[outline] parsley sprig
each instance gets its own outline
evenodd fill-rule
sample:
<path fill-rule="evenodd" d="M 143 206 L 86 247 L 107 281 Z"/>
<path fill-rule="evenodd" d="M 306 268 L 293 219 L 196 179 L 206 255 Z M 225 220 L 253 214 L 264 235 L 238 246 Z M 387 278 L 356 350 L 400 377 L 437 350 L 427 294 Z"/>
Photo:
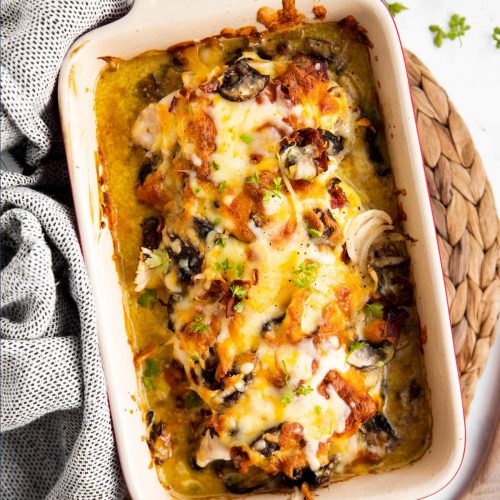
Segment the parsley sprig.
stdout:
<path fill-rule="evenodd" d="M 286 363 L 283 359 L 282 361 L 282 368 L 285 375 L 285 380 L 286 388 L 285 392 L 280 401 L 282 406 L 286 407 L 293 401 L 294 397 L 300 395 L 305 396 L 313 392 L 315 390 L 309 385 L 305 385 L 303 384 L 299 385 L 295 391 L 292 391 L 291 387 L 289 383 L 289 374 Z"/>
<path fill-rule="evenodd" d="M 205 333 L 208 331 L 209 325 L 206 323 L 204 318 L 200 315 L 196 315 L 190 325 L 191 330 L 196 333 Z"/>
<path fill-rule="evenodd" d="M 153 358 L 147 358 L 144 363 L 142 380 L 145 387 L 151 390 L 155 388 L 155 385 L 152 378 L 160 374 L 160 369 L 159 364 L 157 360 Z"/>
<path fill-rule="evenodd" d="M 383 305 L 379 302 L 372 302 L 365 305 L 364 312 L 367 317 L 373 318 L 382 319 L 384 314 L 384 309 Z"/>
<path fill-rule="evenodd" d="M 396 2 L 392 3 L 388 3 L 387 6 L 391 15 L 394 17 L 398 14 L 405 10 L 408 10 L 408 7 L 400 3 Z"/>
<path fill-rule="evenodd" d="M 166 250 L 158 249 L 154 249 L 149 255 L 146 259 L 145 262 L 148 267 L 152 269 L 157 268 L 161 268 L 162 273 L 166 273 L 168 269 L 170 261 L 169 255 Z"/>
<path fill-rule="evenodd" d="M 267 202 L 273 197 L 281 198 L 281 193 L 283 189 L 282 182 L 282 177 L 278 177 L 273 179 L 273 183 L 274 187 L 272 188 L 267 190 L 264 196 L 264 202 Z"/>
<path fill-rule="evenodd" d="M 496 48 L 499 49 L 500 49 L 500 27 L 496 26 L 493 31 L 492 38 L 496 43 Z"/>
<path fill-rule="evenodd" d="M 453 14 L 450 19 L 448 24 L 449 30 L 448 33 L 442 28 L 438 25 L 430 25 L 429 29 L 434 35 L 434 43 L 437 47 L 441 47 L 444 39 L 454 40 L 458 38 L 461 46 L 461 37 L 465 35 L 470 28 L 470 26 L 465 24 L 466 22 L 466 18 L 457 14 Z"/>
<path fill-rule="evenodd" d="M 247 293 L 244 287 L 240 285 L 231 285 L 230 288 L 231 292 L 233 296 L 240 299 L 244 299 L 247 297 Z"/>
<path fill-rule="evenodd" d="M 292 283 L 296 286 L 300 288 L 309 288 L 316 278 L 316 271 L 318 264 L 314 262 L 302 262 L 294 272 L 294 275 L 296 275 L 296 278 L 292 279 Z"/>

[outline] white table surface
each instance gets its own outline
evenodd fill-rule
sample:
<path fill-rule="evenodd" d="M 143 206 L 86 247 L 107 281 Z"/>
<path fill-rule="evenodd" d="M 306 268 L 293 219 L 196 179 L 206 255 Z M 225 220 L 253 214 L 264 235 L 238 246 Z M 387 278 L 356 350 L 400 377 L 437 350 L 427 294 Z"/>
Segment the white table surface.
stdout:
<path fill-rule="evenodd" d="M 500 53 L 491 37 L 494 26 L 500 26 L 500 0 L 399 0 L 410 9 L 395 16 L 403 45 L 413 51 L 428 67 L 434 76 L 445 89 L 469 128 L 493 188 L 498 208 L 500 204 Z M 497 341 L 491 352 L 486 370 L 479 382 L 467 421 L 467 443 L 463 465 L 455 479 L 441 492 L 432 496 L 432 500 L 457 499 L 473 481 L 488 447 L 500 406 L 500 341 Z M 462 39 L 462 46 L 456 41 L 445 40 L 441 48 L 435 47 L 428 26 L 434 23 L 446 28 L 450 16 L 455 13 L 465 16 L 471 28 Z"/>

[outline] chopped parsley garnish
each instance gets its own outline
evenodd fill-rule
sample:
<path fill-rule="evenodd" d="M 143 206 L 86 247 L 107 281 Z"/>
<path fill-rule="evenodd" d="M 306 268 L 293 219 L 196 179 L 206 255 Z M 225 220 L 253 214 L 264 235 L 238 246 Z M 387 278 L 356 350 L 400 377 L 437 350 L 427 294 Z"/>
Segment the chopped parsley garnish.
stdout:
<path fill-rule="evenodd" d="M 160 369 L 159 364 L 157 360 L 153 358 L 149 358 L 145 360 L 144 364 L 142 380 L 146 388 L 151 390 L 155 388 L 154 382 L 153 382 L 152 378 L 160 374 Z"/>
<path fill-rule="evenodd" d="M 137 303 L 142 307 L 149 308 L 156 302 L 157 298 L 157 291 L 154 289 L 150 289 L 146 288 L 137 299 Z"/>
<path fill-rule="evenodd" d="M 246 184 L 259 183 L 259 176 L 258 172 L 245 179 L 245 182 Z"/>
<path fill-rule="evenodd" d="M 278 177 L 273 179 L 274 188 L 267 190 L 265 195 L 264 198 L 264 202 L 268 202 L 272 196 L 273 197 L 281 198 L 281 194 L 280 193 L 282 190 L 282 177 Z"/>
<path fill-rule="evenodd" d="M 408 10 L 408 7 L 400 3 L 396 2 L 392 3 L 388 3 L 387 6 L 391 15 L 394 17 L 398 14 L 405 10 Z"/>
<path fill-rule="evenodd" d="M 314 408 L 314 413 L 319 416 L 321 414 L 322 410 L 321 406 L 317 405 Z"/>
<path fill-rule="evenodd" d="M 169 266 L 170 260 L 169 256 L 166 250 L 158 249 L 154 249 L 151 253 L 146 259 L 145 262 L 148 267 L 152 269 L 154 268 L 161 267 L 161 272 L 166 273 Z"/>
<path fill-rule="evenodd" d="M 500 49 L 500 27 L 496 26 L 493 31 L 492 38 L 496 43 L 496 48 L 499 49 Z"/>
<path fill-rule="evenodd" d="M 243 312 L 244 308 L 244 304 L 243 302 L 239 302 L 233 306 L 233 310 L 240 313 Z"/>
<path fill-rule="evenodd" d="M 218 189 L 220 192 L 224 192 L 225 188 L 226 190 L 227 182 L 225 181 L 223 181 L 219 184 Z"/>
<path fill-rule="evenodd" d="M 221 223 L 221 219 L 218 217 L 217 217 L 213 220 L 213 224 L 216 226 L 220 224 Z"/>
<path fill-rule="evenodd" d="M 227 270 L 231 268 L 231 264 L 230 264 L 228 259 L 223 260 L 225 261 L 220 262 L 216 262 L 214 265 L 214 267 L 216 271 L 220 271 L 223 270 L 223 271 Z"/>
<path fill-rule="evenodd" d="M 280 401 L 283 407 L 284 406 L 285 407 L 290 404 L 293 400 L 293 393 L 289 384 L 289 374 L 287 368 L 286 363 L 283 359 L 282 361 L 282 365 L 285 376 L 286 391 L 284 395 L 282 397 Z"/>
<path fill-rule="evenodd" d="M 302 385 L 304 384 L 299 385 L 295 391 L 292 391 L 289 382 L 289 374 L 286 363 L 283 359 L 282 361 L 282 365 L 285 376 L 286 391 L 280 400 L 282 405 L 286 406 L 291 403 L 296 395 L 300 395 L 305 396 L 313 392 L 315 390 L 309 385 Z"/>
<path fill-rule="evenodd" d="M 246 144 L 250 144 L 253 140 L 253 136 L 250 134 L 246 133 L 242 133 L 240 136 L 240 140 Z"/>
<path fill-rule="evenodd" d="M 238 298 L 243 299 L 247 297 L 247 293 L 244 287 L 240 285 L 233 285 L 229 287 L 233 296 Z"/>
<path fill-rule="evenodd" d="M 297 389 L 296 390 L 296 394 L 302 395 L 305 396 L 313 392 L 314 389 L 309 385 L 299 385 Z"/>
<path fill-rule="evenodd" d="M 316 273 L 314 272 L 317 268 L 318 264 L 314 262 L 308 262 L 310 263 L 302 262 L 299 266 L 293 273 L 298 277 L 292 279 L 292 283 L 296 286 L 300 288 L 309 288 L 314 281 L 316 277 Z"/>
<path fill-rule="evenodd" d="M 363 341 L 352 341 L 349 346 L 349 352 L 353 352 L 358 350 L 369 345 L 367 342 Z"/>
<path fill-rule="evenodd" d="M 208 331 L 209 325 L 206 323 L 204 318 L 200 315 L 196 315 L 193 322 L 191 322 L 190 326 L 191 330 L 195 332 L 196 333 L 205 333 Z"/>
<path fill-rule="evenodd" d="M 193 362 L 199 362 L 199 357 L 195 355 L 191 355 L 190 358 Z"/>
<path fill-rule="evenodd" d="M 373 318 L 382 319 L 384 314 L 384 305 L 379 302 L 372 302 L 365 305 L 364 312 L 366 316 Z"/>
<path fill-rule="evenodd" d="M 454 40 L 458 38 L 461 45 L 461 37 L 465 35 L 470 28 L 470 26 L 465 24 L 466 18 L 457 14 L 453 14 L 450 19 L 448 24 L 449 30 L 447 33 L 444 29 L 437 25 L 430 25 L 429 29 L 434 35 L 434 43 L 437 47 L 441 47 L 444 39 Z"/>
<path fill-rule="evenodd" d="M 217 171 L 221 168 L 220 167 L 215 161 L 212 161 L 211 164 L 211 168 L 212 168 L 216 171 Z"/>
<path fill-rule="evenodd" d="M 234 274 L 236 279 L 240 279 L 243 277 L 244 271 L 244 264 L 240 263 L 233 266 L 233 268 Z"/>
<path fill-rule="evenodd" d="M 313 228 L 308 228 L 307 231 L 310 236 L 314 238 L 320 238 L 322 234 L 320 231 Z"/>
<path fill-rule="evenodd" d="M 226 247 L 227 243 L 226 242 L 223 238 L 218 238 L 215 240 L 215 244 L 222 247 Z"/>
<path fill-rule="evenodd" d="M 201 191 L 201 187 L 197 186 L 196 185 L 193 189 L 193 191 L 195 194 L 199 194 L 202 190 Z"/>

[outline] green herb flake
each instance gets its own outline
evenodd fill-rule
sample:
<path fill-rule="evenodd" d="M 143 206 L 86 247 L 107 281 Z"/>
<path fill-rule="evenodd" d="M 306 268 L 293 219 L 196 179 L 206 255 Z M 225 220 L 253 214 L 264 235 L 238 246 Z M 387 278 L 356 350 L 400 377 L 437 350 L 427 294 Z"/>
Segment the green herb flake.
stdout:
<path fill-rule="evenodd" d="M 349 346 L 349 352 L 354 352 L 369 345 L 367 342 L 363 341 L 352 341 Z"/>
<path fill-rule="evenodd" d="M 146 259 L 145 262 L 148 267 L 152 269 L 160 267 L 163 274 L 167 272 L 169 266 L 170 260 L 169 256 L 166 250 L 158 249 L 154 249 L 151 253 Z"/>
<path fill-rule="evenodd" d="M 160 374 L 160 368 L 159 364 L 157 360 L 153 358 L 149 358 L 144 361 L 143 367 L 143 375 L 142 377 L 143 383 L 146 388 L 151 390 L 155 388 L 154 382 L 153 382 L 152 378 Z"/>
<path fill-rule="evenodd" d="M 242 133 L 241 135 L 240 133 L 240 140 L 246 144 L 249 144 L 253 142 L 253 136 L 250 134 L 246 133 Z"/>
<path fill-rule="evenodd" d="M 259 183 L 259 175 L 260 174 L 256 173 L 251 176 L 245 179 L 245 182 L 246 184 Z"/>
<path fill-rule="evenodd" d="M 313 392 L 314 389 L 309 385 L 300 385 L 296 390 L 296 394 L 302 395 L 305 396 Z"/>
<path fill-rule="evenodd" d="M 314 238 L 320 238 L 322 235 L 323 234 L 319 231 L 313 228 L 308 228 L 307 231 L 310 236 Z"/>
<path fill-rule="evenodd" d="M 193 321 L 190 325 L 191 330 L 196 333 L 204 333 L 208 331 L 209 325 L 206 323 L 204 318 L 200 315 L 196 315 Z"/>
<path fill-rule="evenodd" d="M 202 402 L 202 400 L 198 394 L 194 391 L 189 391 L 186 395 L 184 399 L 184 401 L 186 408 L 190 409 L 201 406 Z"/>
<path fill-rule="evenodd" d="M 231 291 L 233 296 L 238 298 L 243 299 L 247 297 L 247 293 L 243 286 L 239 285 L 233 285 L 229 287 Z"/>
<path fill-rule="evenodd" d="M 294 272 L 294 275 L 296 275 L 296 278 L 292 279 L 292 283 L 296 286 L 300 288 L 309 288 L 312 284 L 316 278 L 315 270 L 317 269 L 317 263 L 313 262 L 302 262 Z"/>
<path fill-rule="evenodd" d="M 233 306 L 233 310 L 239 313 L 243 312 L 244 308 L 244 304 L 243 302 L 239 302 Z"/>
<path fill-rule="evenodd" d="M 373 318 L 382 319 L 384 315 L 384 306 L 379 302 L 372 302 L 365 305 L 364 312 L 367 317 Z"/>
<path fill-rule="evenodd" d="M 218 217 L 217 217 L 213 220 L 213 224 L 216 226 L 220 224 L 221 223 L 221 219 Z"/>
<path fill-rule="evenodd" d="M 243 277 L 244 271 L 244 264 L 240 263 L 235 265 L 234 265 L 233 269 L 235 278 L 237 279 L 241 279 Z"/>
<path fill-rule="evenodd" d="M 195 194 L 199 194 L 202 190 L 199 186 L 195 186 L 193 189 L 193 191 Z"/>
<path fill-rule="evenodd" d="M 227 182 L 226 181 L 222 181 L 218 186 L 218 189 L 220 193 L 224 192 L 227 186 Z"/>
<path fill-rule="evenodd" d="M 214 161 L 212 161 L 210 165 L 213 170 L 218 171 L 220 168 L 220 166 Z"/>
<path fill-rule="evenodd" d="M 391 15 L 394 17 L 398 14 L 406 10 L 408 10 L 408 7 L 398 2 L 393 2 L 395 3 L 388 3 L 387 6 Z"/>
<path fill-rule="evenodd" d="M 154 289 L 150 289 L 146 288 L 139 296 L 137 300 L 137 302 L 141 307 L 150 308 L 151 308 L 156 301 L 157 299 L 157 291 Z"/>
<path fill-rule="evenodd" d="M 264 202 L 268 202 L 272 197 L 281 198 L 281 194 L 283 186 L 282 185 L 282 177 L 278 177 L 273 179 L 273 182 L 274 188 L 267 190 L 264 196 Z"/>
<path fill-rule="evenodd" d="M 195 355 L 191 355 L 190 358 L 193 362 L 198 362 L 200 361 L 199 357 Z"/>
<path fill-rule="evenodd" d="M 282 397 L 280 401 L 282 405 L 282 406 L 286 407 L 287 406 L 292 402 L 294 397 L 293 392 L 289 384 L 289 374 L 287 368 L 286 363 L 283 359 L 282 361 L 282 365 L 285 376 L 286 391 L 284 395 Z"/>
<path fill-rule="evenodd" d="M 493 31 L 492 38 L 496 43 L 496 48 L 499 49 L 500 49 L 500 27 L 495 27 Z"/>
<path fill-rule="evenodd" d="M 223 248 L 226 247 L 227 243 L 226 243 L 225 239 L 221 238 L 217 238 L 215 241 L 215 245 L 217 245 L 223 247 Z"/>
<path fill-rule="evenodd" d="M 231 268 L 231 265 L 228 259 L 223 260 L 225 261 L 220 262 L 216 262 L 214 265 L 214 269 L 217 271 L 223 271 L 227 270 Z"/>

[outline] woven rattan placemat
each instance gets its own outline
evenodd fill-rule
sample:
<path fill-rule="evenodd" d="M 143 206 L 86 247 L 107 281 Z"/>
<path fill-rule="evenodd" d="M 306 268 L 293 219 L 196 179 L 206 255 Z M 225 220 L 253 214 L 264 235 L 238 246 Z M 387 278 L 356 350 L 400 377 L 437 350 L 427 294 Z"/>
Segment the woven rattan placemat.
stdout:
<path fill-rule="evenodd" d="M 489 352 L 495 338 L 496 325 L 500 309 L 500 228 L 491 187 L 467 127 L 449 99 L 446 92 L 435 80 L 430 72 L 414 54 L 406 49 L 405 54 L 427 178 L 444 273 L 463 397 L 465 411 L 469 408 L 476 384 L 485 367 Z"/>

